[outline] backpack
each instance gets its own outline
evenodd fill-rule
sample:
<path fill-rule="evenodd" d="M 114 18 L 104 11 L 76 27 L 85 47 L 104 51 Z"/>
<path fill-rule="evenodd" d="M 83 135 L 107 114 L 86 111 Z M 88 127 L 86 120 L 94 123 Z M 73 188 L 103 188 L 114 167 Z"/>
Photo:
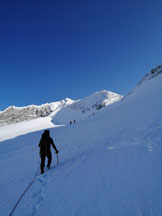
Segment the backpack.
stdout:
<path fill-rule="evenodd" d="M 39 145 L 40 149 L 40 155 L 44 154 L 47 155 L 48 153 L 48 140 L 43 138 L 42 138 Z"/>

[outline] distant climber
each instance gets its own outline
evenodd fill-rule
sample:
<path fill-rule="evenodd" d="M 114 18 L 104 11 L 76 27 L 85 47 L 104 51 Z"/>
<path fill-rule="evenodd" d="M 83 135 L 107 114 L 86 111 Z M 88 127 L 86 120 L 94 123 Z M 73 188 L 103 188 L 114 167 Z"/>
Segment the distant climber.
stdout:
<path fill-rule="evenodd" d="M 72 121 L 70 121 L 70 126 L 72 123 Z"/>
<path fill-rule="evenodd" d="M 74 123 L 76 123 L 76 120 L 74 120 Z"/>
<path fill-rule="evenodd" d="M 40 163 L 41 174 L 45 173 L 44 172 L 45 160 L 46 156 L 48 158 L 48 162 L 47 166 L 49 169 L 52 161 L 51 144 L 54 149 L 56 154 L 60 153 L 59 152 L 56 147 L 54 143 L 52 138 L 50 136 L 50 132 L 49 130 L 45 130 L 43 134 L 42 135 L 41 139 L 39 143 L 40 150 L 41 164 Z"/>

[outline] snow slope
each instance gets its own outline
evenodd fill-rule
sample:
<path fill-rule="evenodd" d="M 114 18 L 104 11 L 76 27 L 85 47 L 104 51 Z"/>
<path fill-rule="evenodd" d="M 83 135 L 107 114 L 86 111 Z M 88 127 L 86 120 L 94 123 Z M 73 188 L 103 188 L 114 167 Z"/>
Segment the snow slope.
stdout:
<path fill-rule="evenodd" d="M 122 101 L 106 108 L 96 114 L 93 118 L 89 118 L 76 124 L 51 129 L 51 134 L 60 152 L 59 156 L 60 164 L 56 167 L 56 159 L 54 155 L 53 162 L 53 167 L 44 174 L 37 176 L 35 181 L 31 187 L 27 192 L 13 214 L 19 216 L 44 216 L 48 215 L 63 216 L 120 216 L 162 216 L 162 111 L 162 73 L 157 76 L 144 82 Z M 38 154 L 38 143 L 42 132 L 40 131 L 18 137 L 14 139 L 0 142 L 0 171 L 1 175 L 0 182 L 0 204 L 1 214 L 5 216 L 9 214 L 16 201 L 30 182 L 37 171 L 39 159 Z"/>
<path fill-rule="evenodd" d="M 67 106 L 61 109 L 56 112 L 54 112 L 50 115 L 52 118 L 52 122 L 56 124 L 69 124 L 70 120 L 71 121 L 73 122 L 75 119 L 77 122 L 93 116 L 99 112 L 97 111 L 103 110 L 103 108 L 107 107 L 122 100 L 123 96 L 120 95 L 112 92 L 110 91 L 102 90 L 104 91 L 97 92 L 89 96 L 79 100 L 75 101 Z"/>
<path fill-rule="evenodd" d="M 51 118 L 48 116 L 44 118 L 31 119 L 33 120 L 21 122 L 8 125 L 2 126 L 0 128 L 0 141 L 4 141 L 5 140 L 14 138 L 20 135 L 26 134 L 31 132 L 38 131 L 43 129 L 48 128 L 58 127 L 60 125 L 55 125 L 51 122 Z"/>

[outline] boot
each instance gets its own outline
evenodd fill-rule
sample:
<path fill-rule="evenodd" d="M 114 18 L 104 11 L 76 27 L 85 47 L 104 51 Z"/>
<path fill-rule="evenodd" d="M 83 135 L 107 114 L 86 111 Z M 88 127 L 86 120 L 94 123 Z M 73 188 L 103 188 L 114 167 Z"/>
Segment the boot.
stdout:
<path fill-rule="evenodd" d="M 42 175 L 44 172 L 44 170 L 42 170 L 41 173 Z"/>

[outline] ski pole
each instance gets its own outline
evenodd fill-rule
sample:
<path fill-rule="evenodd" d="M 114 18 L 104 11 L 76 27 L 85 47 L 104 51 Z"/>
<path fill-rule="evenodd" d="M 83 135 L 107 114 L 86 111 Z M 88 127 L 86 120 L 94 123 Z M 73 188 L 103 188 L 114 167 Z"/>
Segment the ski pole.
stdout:
<path fill-rule="evenodd" d="M 59 164 L 58 152 L 57 154 L 56 152 L 57 158 L 57 164 Z"/>

